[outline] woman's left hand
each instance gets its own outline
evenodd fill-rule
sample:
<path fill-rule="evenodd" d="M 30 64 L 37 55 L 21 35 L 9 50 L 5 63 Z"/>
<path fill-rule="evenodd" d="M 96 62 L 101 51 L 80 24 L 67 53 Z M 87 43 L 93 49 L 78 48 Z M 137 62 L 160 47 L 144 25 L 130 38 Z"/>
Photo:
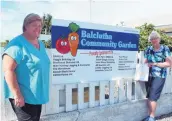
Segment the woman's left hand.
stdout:
<path fill-rule="evenodd" d="M 148 67 L 156 66 L 158 64 L 156 63 L 148 63 Z"/>

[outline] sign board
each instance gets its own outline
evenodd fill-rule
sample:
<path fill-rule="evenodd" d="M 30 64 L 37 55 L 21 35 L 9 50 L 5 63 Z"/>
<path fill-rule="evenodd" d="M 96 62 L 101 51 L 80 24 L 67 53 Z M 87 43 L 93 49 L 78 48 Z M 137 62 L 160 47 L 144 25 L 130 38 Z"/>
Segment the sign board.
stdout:
<path fill-rule="evenodd" d="M 138 50 L 139 38 L 139 31 L 135 29 L 120 27 L 99 24 L 71 21 L 54 19 L 52 22 L 51 36 L 52 42 L 52 80 L 53 84 L 71 83 L 92 81 L 111 80 L 118 78 L 133 78 L 134 76 L 136 65 L 136 54 Z"/>

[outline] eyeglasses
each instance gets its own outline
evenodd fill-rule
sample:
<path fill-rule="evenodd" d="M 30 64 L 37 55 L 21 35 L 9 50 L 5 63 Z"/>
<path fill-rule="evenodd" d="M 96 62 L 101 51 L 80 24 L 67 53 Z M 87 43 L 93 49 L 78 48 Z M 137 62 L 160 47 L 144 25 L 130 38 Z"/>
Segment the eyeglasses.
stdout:
<path fill-rule="evenodd" d="M 150 41 L 154 40 L 158 40 L 160 38 L 151 38 Z"/>

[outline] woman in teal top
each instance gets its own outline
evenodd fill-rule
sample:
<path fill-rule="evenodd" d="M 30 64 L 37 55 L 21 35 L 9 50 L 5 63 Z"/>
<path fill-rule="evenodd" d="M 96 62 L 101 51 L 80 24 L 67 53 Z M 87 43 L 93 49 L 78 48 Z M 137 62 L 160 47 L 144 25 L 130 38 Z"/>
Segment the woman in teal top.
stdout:
<path fill-rule="evenodd" d="M 42 20 L 40 16 L 32 13 L 32 14 L 27 15 L 23 23 L 23 34 L 20 35 L 11 40 L 7 46 L 5 48 L 3 56 L 3 65 L 5 84 L 5 97 L 8 98 L 11 103 L 13 109 L 16 114 L 18 121 L 39 121 L 40 117 L 42 104 L 48 103 L 49 99 L 49 77 L 50 65 L 50 61 L 46 53 L 46 51 L 44 45 L 41 41 L 38 40 L 42 27 Z"/>

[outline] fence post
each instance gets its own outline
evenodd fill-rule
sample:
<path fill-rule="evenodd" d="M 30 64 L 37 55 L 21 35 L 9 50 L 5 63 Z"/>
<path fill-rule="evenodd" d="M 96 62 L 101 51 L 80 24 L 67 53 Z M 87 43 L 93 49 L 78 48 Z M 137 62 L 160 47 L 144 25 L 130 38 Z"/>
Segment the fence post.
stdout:
<path fill-rule="evenodd" d="M 65 91 L 66 89 L 66 113 L 68 111 L 72 111 L 72 85 L 70 84 L 66 84 Z"/>
<path fill-rule="evenodd" d="M 109 94 L 109 100 L 110 98 L 109 102 L 110 104 L 114 104 L 114 96 L 115 86 L 115 82 L 114 81 L 110 81 L 110 84 L 109 89 L 110 87 L 109 91 L 110 89 Z"/>
<path fill-rule="evenodd" d="M 125 89 L 126 84 L 125 86 L 125 80 L 123 79 L 118 80 L 119 82 L 119 102 L 125 102 L 126 100 L 126 89 L 125 91 L 126 87 Z"/>
<path fill-rule="evenodd" d="M 91 82 L 93 83 L 89 83 L 89 106 L 90 108 L 95 106 L 95 83 Z"/>
<path fill-rule="evenodd" d="M 105 84 L 102 80 L 102 83 L 100 80 L 100 106 L 106 105 L 105 104 Z"/>
<path fill-rule="evenodd" d="M 128 80 L 127 83 L 127 100 L 130 101 L 132 100 L 132 80 Z"/>
<path fill-rule="evenodd" d="M 78 86 L 78 109 L 83 109 L 84 105 L 83 107 L 84 103 L 84 88 L 83 84 L 79 83 Z"/>

